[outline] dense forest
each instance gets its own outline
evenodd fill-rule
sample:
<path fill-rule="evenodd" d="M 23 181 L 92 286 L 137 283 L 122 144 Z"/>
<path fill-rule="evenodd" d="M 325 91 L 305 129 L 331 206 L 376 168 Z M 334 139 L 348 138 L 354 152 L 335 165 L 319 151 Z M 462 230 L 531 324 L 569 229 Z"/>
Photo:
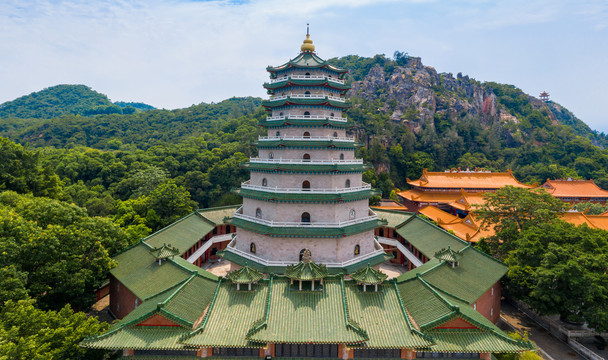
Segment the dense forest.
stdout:
<path fill-rule="evenodd" d="M 86 310 L 93 302 L 92 292 L 106 279 L 114 254 L 195 209 L 239 203 L 241 199 L 230 192 L 249 176 L 239 165 L 257 153 L 253 143 L 265 130 L 256 124 L 266 116 L 259 98 L 233 98 L 217 103 L 203 103 L 183 109 L 161 110 L 142 103 L 111 102 L 107 97 L 83 85 L 57 85 L 0 105 L 0 305 L 0 344 L 0 356 L 17 359 L 60 358 L 94 358 L 104 355 L 84 350 L 75 345 L 83 336 L 102 331 L 107 326 L 72 310 Z M 511 85 L 479 82 L 461 74 L 441 74 L 404 53 L 396 52 L 392 59 L 383 55 L 367 58 L 353 55 L 329 60 L 349 70 L 351 108 L 347 114 L 354 127 L 349 131 L 365 145 L 356 154 L 375 166 L 364 174 L 365 181 L 380 189 L 385 197 L 394 196 L 396 188 L 406 188 L 406 178 L 418 178 L 424 168 L 439 171 L 455 167 L 503 171 L 511 168 L 519 180 L 530 183 L 565 177 L 592 179 L 601 186 L 608 189 L 608 138 L 594 131 L 559 104 L 537 100 Z M 50 324 L 60 324 L 56 334 L 42 336 L 40 325 L 27 322 L 27 314 L 33 312 Z M 496 251 L 496 255 L 515 267 L 519 254 L 509 257 Z M 522 297 L 534 301 L 529 289 L 514 286 Z M 62 332 L 73 334 L 69 340 L 61 337 Z M 526 233 L 526 240 L 534 235 L 536 228 Z"/>

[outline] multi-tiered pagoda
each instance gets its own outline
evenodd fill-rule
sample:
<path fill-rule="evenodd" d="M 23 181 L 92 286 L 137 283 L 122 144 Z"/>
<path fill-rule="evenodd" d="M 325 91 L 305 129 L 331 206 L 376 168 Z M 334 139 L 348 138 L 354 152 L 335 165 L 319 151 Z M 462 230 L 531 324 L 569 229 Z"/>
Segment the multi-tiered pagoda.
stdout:
<path fill-rule="evenodd" d="M 362 174 L 366 167 L 361 159 L 355 158 L 355 150 L 358 145 L 353 137 L 347 135 L 348 122 L 343 113 L 349 106 L 344 97 L 349 88 L 344 78 L 347 71 L 331 65 L 315 54 L 315 48 L 308 32 L 299 56 L 280 66 L 266 68 L 270 75 L 270 82 L 263 84 L 271 97 L 263 103 L 269 116 L 260 124 L 268 129 L 268 134 L 257 141 L 258 155 L 243 166 L 251 171 L 251 178 L 234 191 L 243 197 L 243 205 L 235 213 L 231 223 L 237 227 L 237 235 L 224 253 L 224 257 L 239 265 L 252 264 L 263 271 L 277 271 L 299 261 L 306 250 L 310 251 L 313 261 L 325 264 L 330 271 L 350 273 L 370 263 L 374 265 L 387 260 L 382 247 L 375 239 L 373 230 L 379 226 L 378 216 L 368 208 L 369 198 L 375 194 L 370 185 L 362 182 Z"/>

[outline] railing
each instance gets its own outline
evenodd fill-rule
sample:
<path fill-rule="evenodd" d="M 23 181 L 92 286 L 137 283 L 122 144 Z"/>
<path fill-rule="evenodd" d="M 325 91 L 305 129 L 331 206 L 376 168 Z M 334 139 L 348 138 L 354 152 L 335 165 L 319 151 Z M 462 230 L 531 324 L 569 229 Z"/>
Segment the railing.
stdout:
<path fill-rule="evenodd" d="M 319 94 L 289 94 L 287 95 L 276 96 L 272 96 L 268 99 L 272 101 L 283 100 L 289 98 L 295 98 L 316 99 L 326 99 L 340 102 L 344 102 L 347 100 L 346 99 L 339 97 L 329 95 Z"/>
<path fill-rule="evenodd" d="M 213 244 L 224 241 L 231 240 L 234 233 L 228 233 L 230 234 L 225 234 L 214 236 L 209 239 L 187 259 L 188 263 L 193 263 L 205 253 Z"/>
<path fill-rule="evenodd" d="M 333 137 L 329 136 L 321 137 L 317 136 L 317 137 L 310 136 L 306 137 L 286 136 L 259 136 L 258 139 L 260 141 L 266 141 L 289 140 L 317 140 L 326 141 L 333 140 L 340 141 L 353 142 L 356 140 L 352 137 Z"/>
<path fill-rule="evenodd" d="M 267 220 L 242 214 L 242 207 L 235 212 L 233 217 L 238 218 L 252 222 L 273 227 L 296 227 L 300 228 L 304 227 L 315 228 L 340 228 L 351 225 L 363 223 L 378 219 L 377 215 L 370 210 L 370 216 L 350 220 L 339 222 L 280 222 L 271 220 Z"/>
<path fill-rule="evenodd" d="M 235 244 L 238 238 L 238 236 L 228 244 L 225 250 L 236 254 L 240 256 L 266 266 L 287 266 L 296 264 L 295 262 L 285 261 L 277 261 L 267 260 L 236 248 Z M 374 239 L 374 247 L 376 250 L 364 255 L 360 255 L 352 259 L 340 263 L 334 262 L 326 262 L 318 261 L 330 268 L 342 268 L 374 257 L 385 253 L 380 244 L 378 244 Z"/>
<path fill-rule="evenodd" d="M 253 157 L 249 159 L 251 163 L 262 163 L 285 164 L 314 164 L 321 165 L 328 164 L 326 165 L 339 164 L 363 164 L 363 159 L 338 160 L 338 159 L 327 160 L 323 160 L 291 159 L 281 159 L 283 158 L 275 159 L 271 159 L 253 158 Z"/>
<path fill-rule="evenodd" d="M 383 244 L 396 247 L 414 266 L 418 267 L 423 264 L 421 260 L 417 257 L 406 247 L 400 242 L 398 240 L 384 237 L 377 237 L 378 241 Z"/>
<path fill-rule="evenodd" d="M 323 79 L 327 79 L 328 81 L 340 84 L 345 84 L 345 80 L 341 80 L 336 78 L 324 75 L 290 75 L 279 78 L 270 80 L 270 83 L 273 83 L 285 81 L 289 79 L 299 80 L 304 79 L 302 80 L 314 79 L 312 80 Z"/>
<path fill-rule="evenodd" d="M 343 117 L 339 117 L 319 115 L 292 115 L 288 114 L 287 116 L 279 116 L 267 117 L 266 121 L 278 121 L 287 119 L 302 120 L 308 119 L 317 120 L 323 120 L 327 119 L 337 121 L 343 122 L 347 122 L 347 118 Z"/>
<path fill-rule="evenodd" d="M 326 194 L 343 193 L 347 193 L 360 191 L 367 190 L 371 190 L 371 185 L 364 183 L 365 185 L 355 187 L 343 188 L 300 188 L 283 188 L 273 187 L 254 185 L 250 184 L 250 181 L 246 181 L 241 184 L 241 188 L 276 193 L 309 193 L 313 194 L 322 193 Z"/>

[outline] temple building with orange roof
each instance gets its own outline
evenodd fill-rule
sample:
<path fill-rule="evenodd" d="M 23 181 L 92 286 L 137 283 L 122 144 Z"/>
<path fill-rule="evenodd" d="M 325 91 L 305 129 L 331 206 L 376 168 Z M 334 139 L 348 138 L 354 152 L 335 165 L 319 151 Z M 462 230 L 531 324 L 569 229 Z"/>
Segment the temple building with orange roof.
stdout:
<path fill-rule="evenodd" d="M 439 172 L 431 172 L 424 168 L 421 178 L 417 180 L 407 179 L 407 183 L 414 188 L 399 193 L 400 198 L 404 205 L 411 211 L 417 211 L 424 206 L 433 205 L 443 210 L 453 212 L 454 214 L 468 212 L 468 208 L 471 204 L 483 202 L 482 194 L 486 192 L 493 192 L 500 188 L 508 185 L 516 187 L 533 188 L 538 184 L 530 185 L 519 182 L 513 175 L 511 170 L 500 173 L 477 169 L 473 170 L 462 170 L 458 168 Z"/>
<path fill-rule="evenodd" d="M 463 218 L 449 213 L 434 206 L 425 206 L 418 211 L 423 215 L 434 221 L 442 228 L 460 238 L 469 242 L 479 242 L 482 238 L 492 236 L 494 232 L 493 228 L 483 229 L 480 223 L 472 213 Z"/>
<path fill-rule="evenodd" d="M 602 189 L 593 182 L 593 180 L 578 180 L 569 178 L 567 179 L 552 180 L 548 179 L 541 187 L 547 191 L 553 196 L 565 202 L 573 204 L 581 202 L 591 202 L 605 204 L 608 202 L 608 191 Z"/>

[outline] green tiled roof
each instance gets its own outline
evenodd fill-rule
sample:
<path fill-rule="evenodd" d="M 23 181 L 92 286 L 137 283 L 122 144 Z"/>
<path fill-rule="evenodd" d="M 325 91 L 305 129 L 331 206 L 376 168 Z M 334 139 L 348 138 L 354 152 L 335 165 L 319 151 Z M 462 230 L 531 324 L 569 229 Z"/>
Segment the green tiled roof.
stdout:
<path fill-rule="evenodd" d="M 226 276 L 234 283 L 241 284 L 245 284 L 254 283 L 264 278 L 264 274 L 246 264 L 245 266 L 237 270 L 229 272 Z"/>
<path fill-rule="evenodd" d="M 507 266 L 471 247 L 469 247 L 461 252 L 462 257 L 459 260 L 459 265 L 453 268 L 447 262 L 436 266 L 422 275 L 423 279 L 434 287 L 439 289 L 466 301 L 471 304 L 475 301 L 501 278 L 507 271 Z"/>
<path fill-rule="evenodd" d="M 359 323 L 362 328 L 366 330 L 369 335 L 369 339 L 366 343 L 366 348 L 420 348 L 430 346 L 431 342 L 425 339 L 415 331 L 413 332 L 406 319 L 404 318 L 400 309 L 399 296 L 392 283 L 386 283 L 379 286 L 379 291 L 375 292 L 364 292 L 360 291 L 359 286 L 352 282 L 346 282 L 344 287 L 349 311 L 351 318 Z"/>
<path fill-rule="evenodd" d="M 317 193 L 313 191 L 307 192 L 281 193 L 276 193 L 269 191 L 264 191 L 246 188 L 233 188 L 232 192 L 242 197 L 268 201 L 281 201 L 304 202 L 317 202 L 321 201 L 326 202 L 336 202 L 351 201 L 367 199 L 380 193 L 378 190 L 372 189 L 341 193 Z"/>
<path fill-rule="evenodd" d="M 401 211 L 389 210 L 385 210 L 378 208 L 374 207 L 373 210 L 377 214 L 379 218 L 384 219 L 388 221 L 388 225 L 386 226 L 393 228 L 397 228 L 406 221 L 413 217 L 417 216 L 413 213 Z"/>
<path fill-rule="evenodd" d="M 355 272 L 350 275 L 352 279 L 360 283 L 371 284 L 379 284 L 383 282 L 389 276 L 382 272 L 373 268 L 368 263 L 367 267 L 361 269 Z"/>
<path fill-rule="evenodd" d="M 529 343 L 513 340 L 503 335 L 498 334 L 493 331 L 489 331 L 462 329 L 435 329 L 426 333 L 435 341 L 436 345 L 432 346 L 430 351 L 437 352 L 469 352 L 473 353 L 482 352 L 512 353 L 519 352 L 523 350 L 531 350 L 535 348 Z"/>
<path fill-rule="evenodd" d="M 214 300 L 212 308 L 208 311 L 205 323 L 189 336 L 184 338 L 183 343 L 187 345 L 200 346 L 235 347 L 255 347 L 260 345 L 253 344 L 245 338 L 254 321 L 264 316 L 269 287 L 266 280 L 263 285 L 259 284 L 253 286 L 253 291 L 236 291 L 234 285 L 227 282 L 222 283 Z"/>
<path fill-rule="evenodd" d="M 89 348 L 114 350 L 127 349 L 133 349 L 138 350 L 142 349 L 151 350 L 159 350 L 182 349 L 183 345 L 178 342 L 181 337 L 189 332 L 186 328 L 180 327 L 161 327 L 155 326 L 153 327 L 141 326 L 129 328 L 123 328 L 117 331 L 111 332 L 93 339 L 86 339 L 81 342 L 81 346 Z"/>
<path fill-rule="evenodd" d="M 314 262 L 302 262 L 302 261 L 295 265 L 288 265 L 285 270 L 285 276 L 291 279 L 298 280 L 306 281 L 313 280 L 317 280 L 325 278 L 328 274 L 326 266 L 322 264 L 318 264 Z"/>
<path fill-rule="evenodd" d="M 439 228 L 433 224 L 415 215 L 412 219 L 397 229 L 397 233 L 414 246 L 428 258 L 433 258 L 434 254 L 438 251 L 449 246 L 457 252 L 470 244 Z"/>
<path fill-rule="evenodd" d="M 277 121 L 267 121 L 266 119 L 258 121 L 258 125 L 267 127 L 271 128 L 289 126 L 293 125 L 302 126 L 330 126 L 336 128 L 350 128 L 354 126 L 354 122 L 348 122 L 338 121 L 327 118 L 322 120 L 312 119 L 288 119 Z"/>
<path fill-rule="evenodd" d="M 331 88 L 339 90 L 343 90 L 344 93 L 352 87 L 347 84 L 342 84 L 324 79 L 317 79 L 313 78 L 303 79 L 295 79 L 289 78 L 282 81 L 271 83 L 264 83 L 263 86 L 266 89 L 270 90 L 274 90 L 282 88 L 288 86 L 322 86 Z"/>
<path fill-rule="evenodd" d="M 361 343 L 367 340 L 366 336 L 347 323 L 347 316 L 343 300 L 341 284 L 339 280 L 324 279 L 324 291 L 292 291 L 288 279 L 276 278 L 272 286 L 272 294 L 270 298 L 266 324 L 260 327 L 258 331 L 250 334 L 249 339 L 255 341 L 278 343 L 339 343 L 354 344 Z"/>
<path fill-rule="evenodd" d="M 283 106 L 288 105 L 318 105 L 331 106 L 336 108 L 345 109 L 349 108 L 351 105 L 347 103 L 333 100 L 325 99 L 303 98 L 297 98 L 287 97 L 287 99 L 274 100 L 272 99 L 262 101 L 262 106 L 267 108 L 271 108 Z"/>
<path fill-rule="evenodd" d="M 185 320 L 190 326 L 194 325 L 204 311 L 204 310 L 211 301 L 215 292 L 217 286 L 217 282 L 198 276 L 193 276 L 193 278 L 181 287 L 169 298 L 163 304 L 162 309 L 164 314 L 168 313 L 175 317 Z"/>
<path fill-rule="evenodd" d="M 289 171 L 320 172 L 362 172 L 372 167 L 367 164 L 344 164 L 340 163 L 334 164 L 321 164 L 285 163 L 265 163 L 257 162 L 253 163 L 249 162 L 240 165 L 243 168 L 253 170 Z"/>
<path fill-rule="evenodd" d="M 405 307 L 417 325 L 421 327 L 436 320 L 452 313 L 453 311 L 447 302 L 434 294 L 432 290 L 427 287 L 421 282 L 415 279 L 400 283 L 397 286 Z"/>
<path fill-rule="evenodd" d="M 220 225 L 223 224 L 223 220 L 227 217 L 231 217 L 240 205 L 229 205 L 231 206 L 218 207 L 206 209 L 200 209 L 196 211 L 199 214 L 216 225 Z"/>
<path fill-rule="evenodd" d="M 161 247 L 164 244 L 170 244 L 180 250 L 180 254 L 185 252 L 215 227 L 211 222 L 205 219 L 196 212 L 194 212 L 172 224 L 147 237 L 143 241 L 155 248 Z"/>
<path fill-rule="evenodd" d="M 346 226 L 339 228 L 309 227 L 304 225 L 300 227 L 282 227 L 266 225 L 240 218 L 234 217 L 229 220 L 229 223 L 237 227 L 263 234 L 282 237 L 341 237 L 355 234 L 374 229 L 379 226 L 384 226 L 380 220 L 373 220 Z"/>
<path fill-rule="evenodd" d="M 300 68 L 326 68 L 337 73 L 344 74 L 348 72 L 348 70 L 342 69 L 329 64 L 324 60 L 315 54 L 307 52 L 301 52 L 297 57 L 282 65 L 276 67 L 270 66 L 267 67 L 267 71 L 273 73 L 293 67 Z"/>
<path fill-rule="evenodd" d="M 151 254 L 158 260 L 165 259 L 170 257 L 179 256 L 180 254 L 179 250 L 177 248 L 170 246 L 172 245 L 163 244 L 163 246 L 151 250 Z"/>
<path fill-rule="evenodd" d="M 227 260 L 242 266 L 248 264 L 252 267 L 264 273 L 285 274 L 286 266 L 268 266 L 256 262 L 248 258 L 241 257 L 241 256 L 229 251 L 219 251 L 218 255 Z M 388 260 L 392 259 L 392 255 L 384 253 L 385 254 L 380 254 L 370 258 L 365 259 L 359 262 L 350 264 L 345 267 L 341 268 L 332 267 L 328 269 L 328 273 L 333 275 L 340 274 L 349 274 L 360 269 L 365 267 L 368 263 L 374 266 L 382 263 Z"/>
<path fill-rule="evenodd" d="M 192 273 L 190 269 L 184 267 L 179 263 L 186 261 L 178 257 L 164 261 L 160 266 L 150 251 L 152 248 L 144 243 L 139 244 L 120 254 L 114 257 L 119 264 L 109 272 L 142 301 L 150 297 L 174 286 L 190 277 Z M 205 272 L 199 268 L 200 272 Z"/>
<path fill-rule="evenodd" d="M 265 148 L 288 147 L 286 148 L 294 147 L 317 148 L 330 148 L 353 149 L 363 146 L 362 143 L 347 141 L 330 139 L 324 140 L 298 140 L 280 139 L 269 141 L 260 141 L 253 143 L 259 148 Z"/>
<path fill-rule="evenodd" d="M 457 252 L 453 250 L 452 250 L 449 245 L 448 247 L 440 250 L 435 253 L 434 257 L 440 260 L 446 261 L 454 263 L 458 262 L 462 257 L 462 255 Z"/>

